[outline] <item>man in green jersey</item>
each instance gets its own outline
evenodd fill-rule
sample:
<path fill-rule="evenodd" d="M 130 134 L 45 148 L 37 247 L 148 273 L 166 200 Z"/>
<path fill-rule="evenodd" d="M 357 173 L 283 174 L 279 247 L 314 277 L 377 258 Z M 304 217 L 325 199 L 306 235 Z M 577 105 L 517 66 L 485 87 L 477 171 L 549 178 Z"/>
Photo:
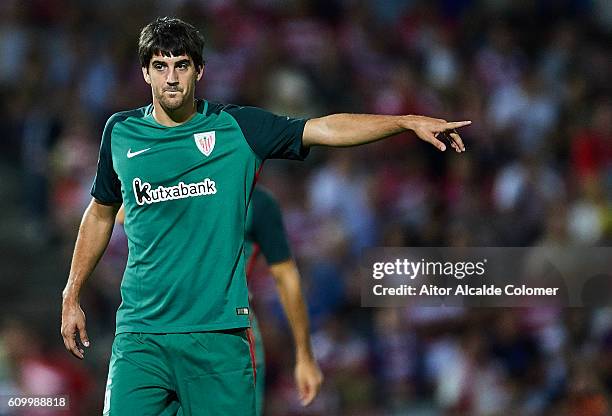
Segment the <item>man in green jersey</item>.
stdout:
<path fill-rule="evenodd" d="M 91 190 L 93 198 L 84 214 L 77 237 L 68 280 L 63 292 L 61 333 L 66 348 L 79 359 L 90 344 L 79 299 L 81 288 L 107 247 L 119 206 L 124 203 L 129 254 L 121 288 L 122 302 L 117 313 L 116 332 L 109 368 L 104 413 L 114 415 L 159 415 L 169 402 L 178 400 L 185 415 L 255 415 L 254 378 L 249 338 L 249 310 L 245 271 L 244 240 L 246 213 L 257 172 L 266 158 L 305 159 L 311 146 L 352 146 L 368 143 L 408 130 L 443 151 L 447 148 L 437 135 L 451 132 L 449 144 L 458 152 L 466 150 L 458 134 L 452 130 L 470 124 L 420 116 L 401 116 L 338 114 L 307 120 L 274 115 L 258 108 L 219 104 L 194 98 L 195 83 L 204 75 L 203 38 L 194 27 L 178 19 L 158 18 L 140 31 L 139 54 L 143 76 L 153 92 L 151 105 L 111 115 L 103 131 L 96 177 Z"/>

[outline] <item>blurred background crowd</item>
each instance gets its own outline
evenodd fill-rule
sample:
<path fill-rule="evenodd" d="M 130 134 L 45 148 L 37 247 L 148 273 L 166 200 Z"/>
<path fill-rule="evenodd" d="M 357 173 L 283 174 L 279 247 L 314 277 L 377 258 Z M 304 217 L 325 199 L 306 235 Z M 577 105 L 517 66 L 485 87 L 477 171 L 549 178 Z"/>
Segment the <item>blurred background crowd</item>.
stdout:
<path fill-rule="evenodd" d="M 554 245 L 610 246 L 612 232 L 612 2 L 605 0 L 425 0 L 160 0 L 156 1 L 4 0 L 0 2 L 0 236 L 0 394 L 70 394 L 72 415 L 100 414 L 127 247 L 123 230 L 117 226 L 106 254 L 81 295 L 92 346 L 82 363 L 65 352 L 59 332 L 60 293 L 65 283 L 78 223 L 89 199 L 103 124 L 112 113 L 150 103 L 150 88 L 143 82 L 136 52 L 138 30 L 159 14 L 179 16 L 199 27 L 206 37 L 206 71 L 197 93 L 208 100 L 263 107 L 279 114 L 307 117 L 343 112 L 429 115 L 454 120 L 472 119 L 474 125 L 462 131 L 467 153 L 440 153 L 408 134 L 360 148 L 338 150 L 315 148 L 306 162 L 267 161 L 261 180 L 280 200 L 294 253 L 301 269 L 312 322 L 313 346 L 326 378 L 320 397 L 307 409 L 300 408 L 292 380 L 293 345 L 271 279 L 262 263 L 251 288 L 267 346 L 267 415 L 547 415 L 600 416 L 612 414 L 612 308 L 580 309 L 545 308 L 467 309 L 461 307 L 361 309 L 358 264 L 363 248 L 374 246 L 506 246 Z M 41 410 L 23 414 L 55 414 Z"/>

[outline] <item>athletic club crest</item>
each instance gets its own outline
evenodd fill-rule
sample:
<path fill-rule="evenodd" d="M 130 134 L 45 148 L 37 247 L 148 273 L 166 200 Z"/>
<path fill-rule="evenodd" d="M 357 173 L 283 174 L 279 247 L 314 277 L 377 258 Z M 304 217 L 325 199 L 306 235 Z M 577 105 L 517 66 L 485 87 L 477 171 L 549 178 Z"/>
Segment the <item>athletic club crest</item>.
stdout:
<path fill-rule="evenodd" d="M 212 152 L 214 148 L 215 144 L 215 131 L 209 131 L 211 132 L 197 133 L 194 134 L 194 139 L 196 144 L 198 148 L 205 156 L 209 156 Z"/>

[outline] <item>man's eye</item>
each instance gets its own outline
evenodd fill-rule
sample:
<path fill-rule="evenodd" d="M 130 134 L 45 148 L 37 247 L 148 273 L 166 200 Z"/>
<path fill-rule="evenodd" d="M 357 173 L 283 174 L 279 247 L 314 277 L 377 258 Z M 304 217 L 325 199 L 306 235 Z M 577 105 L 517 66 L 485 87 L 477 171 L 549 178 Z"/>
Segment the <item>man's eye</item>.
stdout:
<path fill-rule="evenodd" d="M 153 65 L 154 69 L 159 70 L 163 69 L 164 66 L 160 64 L 155 64 Z"/>

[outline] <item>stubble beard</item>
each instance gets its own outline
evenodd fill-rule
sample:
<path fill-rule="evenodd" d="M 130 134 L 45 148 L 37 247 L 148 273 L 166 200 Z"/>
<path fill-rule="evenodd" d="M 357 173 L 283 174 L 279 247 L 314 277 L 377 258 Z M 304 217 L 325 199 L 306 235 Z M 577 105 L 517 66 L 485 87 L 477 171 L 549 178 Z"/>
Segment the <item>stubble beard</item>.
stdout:
<path fill-rule="evenodd" d="M 169 98 L 163 90 L 159 96 L 157 97 L 160 104 L 166 111 L 172 111 L 176 110 L 180 108 L 184 105 L 185 101 L 185 97 L 182 93 L 177 92 L 177 96 L 173 98 Z"/>

